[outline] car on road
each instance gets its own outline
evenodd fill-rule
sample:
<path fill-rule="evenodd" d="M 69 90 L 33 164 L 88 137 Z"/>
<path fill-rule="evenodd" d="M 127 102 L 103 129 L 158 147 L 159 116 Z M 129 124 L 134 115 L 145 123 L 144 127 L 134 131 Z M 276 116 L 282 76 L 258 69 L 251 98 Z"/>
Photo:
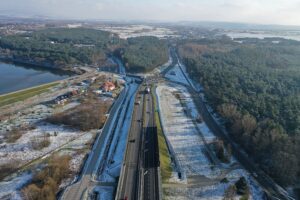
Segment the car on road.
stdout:
<path fill-rule="evenodd" d="M 129 139 L 129 142 L 134 143 L 135 141 L 135 139 L 131 139 L 130 141 Z"/>

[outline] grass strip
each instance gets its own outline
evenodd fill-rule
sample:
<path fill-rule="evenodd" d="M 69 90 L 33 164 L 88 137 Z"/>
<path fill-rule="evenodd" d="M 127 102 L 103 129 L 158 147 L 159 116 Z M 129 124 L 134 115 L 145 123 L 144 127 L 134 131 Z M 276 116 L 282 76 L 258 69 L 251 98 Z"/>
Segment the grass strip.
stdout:
<path fill-rule="evenodd" d="M 162 180 L 163 183 L 169 180 L 171 176 L 172 172 L 171 161 L 167 145 L 163 131 L 160 119 L 157 103 L 157 100 L 155 92 L 156 87 L 154 86 L 152 86 L 151 91 L 153 92 L 151 92 L 154 104 L 155 112 L 155 121 L 157 128 L 158 139 L 159 149 L 159 155 L 161 172 Z"/>
<path fill-rule="evenodd" d="M 0 107 L 14 103 L 20 101 L 24 101 L 24 100 L 34 96 L 45 92 L 49 90 L 49 88 L 53 87 L 59 84 L 60 83 L 57 82 L 53 83 L 46 84 L 39 86 L 15 92 L 0 96 Z"/>

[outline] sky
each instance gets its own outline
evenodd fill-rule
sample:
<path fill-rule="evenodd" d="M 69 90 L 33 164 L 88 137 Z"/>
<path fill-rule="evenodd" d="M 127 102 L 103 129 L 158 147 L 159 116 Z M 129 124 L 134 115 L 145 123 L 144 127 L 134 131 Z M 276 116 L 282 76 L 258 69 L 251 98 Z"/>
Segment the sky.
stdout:
<path fill-rule="evenodd" d="M 0 0 L 0 15 L 31 16 L 41 15 L 53 18 L 68 19 L 91 19 L 114 20 L 144 20 L 167 21 L 211 21 L 234 22 L 239 22 L 261 24 L 300 25 L 300 0 Z"/>

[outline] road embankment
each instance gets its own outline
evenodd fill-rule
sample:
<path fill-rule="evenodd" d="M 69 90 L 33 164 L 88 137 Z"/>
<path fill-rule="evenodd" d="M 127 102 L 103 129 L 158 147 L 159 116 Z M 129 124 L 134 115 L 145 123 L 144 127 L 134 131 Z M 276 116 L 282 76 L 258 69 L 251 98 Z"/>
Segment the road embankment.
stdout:
<path fill-rule="evenodd" d="M 59 84 L 60 81 L 56 81 L 56 82 L 49 83 L 33 87 L 25 89 L 10 93 L 2 95 L 0 95 L 0 107 L 14 103 L 25 100 L 36 95 L 38 95 L 46 92 L 51 88 Z"/>

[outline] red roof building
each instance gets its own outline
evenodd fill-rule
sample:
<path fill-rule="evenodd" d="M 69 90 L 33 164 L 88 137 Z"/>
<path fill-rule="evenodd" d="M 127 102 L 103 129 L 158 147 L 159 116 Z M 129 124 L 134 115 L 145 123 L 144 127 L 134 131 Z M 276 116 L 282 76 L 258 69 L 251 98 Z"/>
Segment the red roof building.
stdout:
<path fill-rule="evenodd" d="M 102 88 L 103 91 L 107 92 L 111 91 L 115 89 L 115 84 L 111 82 L 108 81 L 104 83 L 101 88 Z"/>

